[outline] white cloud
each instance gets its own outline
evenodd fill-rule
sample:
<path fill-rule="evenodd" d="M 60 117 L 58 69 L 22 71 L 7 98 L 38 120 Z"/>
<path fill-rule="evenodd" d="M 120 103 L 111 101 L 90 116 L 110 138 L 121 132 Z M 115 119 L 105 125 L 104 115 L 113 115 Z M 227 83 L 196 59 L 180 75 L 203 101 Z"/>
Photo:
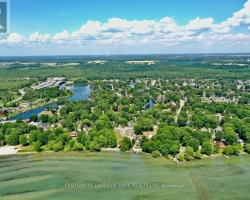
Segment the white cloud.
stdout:
<path fill-rule="evenodd" d="M 8 38 L 7 41 L 9 43 L 21 43 L 26 40 L 25 39 L 25 38 L 19 34 L 17 33 L 11 33 Z"/>
<path fill-rule="evenodd" d="M 131 22 L 127 20 L 118 18 L 112 18 L 108 20 L 108 22 L 103 24 L 103 31 L 110 32 L 122 32 L 126 30 L 131 28 L 132 26 Z"/>
<path fill-rule="evenodd" d="M 37 32 L 33 33 L 33 34 L 29 36 L 28 41 L 33 42 L 38 42 L 45 43 L 49 41 L 50 39 L 50 35 L 48 34 L 43 35 L 38 33 L 40 32 Z"/>
<path fill-rule="evenodd" d="M 226 25 L 228 24 L 224 22 L 220 24 L 213 24 L 211 28 L 212 28 L 212 32 L 215 33 L 227 33 L 231 30 L 230 26 Z"/>
<path fill-rule="evenodd" d="M 214 20 L 211 18 L 200 19 L 198 16 L 196 19 L 189 21 L 189 23 L 186 27 L 187 30 L 196 31 L 194 30 L 206 29 L 210 28 L 212 25 Z"/>
<path fill-rule="evenodd" d="M 87 49 L 88 51 L 92 49 L 100 49 L 100 50 L 116 48 L 117 49 L 130 49 L 145 48 L 146 45 L 149 48 L 160 49 L 164 47 L 174 47 L 182 49 L 184 47 L 188 49 L 191 47 L 197 49 L 205 47 L 209 48 L 213 46 L 220 45 L 225 48 L 225 43 L 229 44 L 229 40 L 235 43 L 249 44 L 250 37 L 249 34 L 235 33 L 231 32 L 232 27 L 243 26 L 248 26 L 248 30 L 250 30 L 250 0 L 244 4 L 244 8 L 232 14 L 232 17 L 219 24 L 214 23 L 213 17 L 203 18 L 198 17 L 190 21 L 185 25 L 178 25 L 174 18 L 167 16 L 159 20 L 129 20 L 118 18 L 112 18 L 104 23 L 97 21 L 88 20 L 87 23 L 82 25 L 79 30 L 68 32 L 67 30 L 57 33 L 52 37 L 48 34 L 41 34 L 37 31 L 26 38 L 18 33 L 11 33 L 7 41 L 0 41 L 0 43 L 5 45 L 5 47 L 21 44 L 27 48 L 39 46 L 44 49 L 54 46 L 56 51 L 58 49 L 67 49 L 71 52 L 72 49 Z M 250 46 L 247 50 L 250 51 Z"/>
<path fill-rule="evenodd" d="M 153 34 L 154 31 L 155 21 L 152 20 L 148 21 L 150 20 L 137 21 L 139 20 L 135 20 L 133 21 L 132 22 L 132 27 L 130 31 L 133 34 L 142 35 L 149 34 Z"/>
<path fill-rule="evenodd" d="M 64 30 L 63 32 L 55 34 L 55 37 L 54 35 L 53 39 L 58 40 L 62 40 L 69 39 L 70 35 L 69 35 L 68 31 Z"/>
<path fill-rule="evenodd" d="M 101 22 L 97 21 L 94 21 L 88 20 L 88 22 L 81 27 L 80 30 L 76 31 L 72 33 L 72 36 L 76 37 L 85 36 L 94 36 L 99 34 L 102 28 L 101 27 Z"/>
<path fill-rule="evenodd" d="M 225 22 L 230 26 L 241 26 L 250 25 L 250 0 L 249 0 L 244 4 L 244 8 L 240 10 L 239 11 L 234 13 L 232 18 L 227 18 L 229 19 Z"/>
<path fill-rule="evenodd" d="M 173 18 L 169 17 L 164 17 L 166 18 L 162 18 L 156 25 L 156 31 L 162 33 L 166 33 L 175 32 L 179 29 L 178 25 L 175 22 Z"/>

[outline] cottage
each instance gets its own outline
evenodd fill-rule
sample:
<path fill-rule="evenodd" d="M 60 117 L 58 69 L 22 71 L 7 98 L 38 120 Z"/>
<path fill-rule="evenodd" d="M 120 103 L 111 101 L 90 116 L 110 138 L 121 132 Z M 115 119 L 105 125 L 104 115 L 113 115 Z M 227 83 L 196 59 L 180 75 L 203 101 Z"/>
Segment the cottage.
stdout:
<path fill-rule="evenodd" d="M 186 148 L 186 147 L 181 146 L 179 150 L 181 152 L 185 152 Z"/>
<path fill-rule="evenodd" d="M 226 146 L 224 142 L 220 142 L 219 145 L 220 148 L 225 148 L 225 146 Z"/>
<path fill-rule="evenodd" d="M 141 141 L 137 139 L 135 142 L 135 146 L 141 146 Z"/>
<path fill-rule="evenodd" d="M 72 131 L 70 134 L 71 138 L 76 138 L 77 136 L 77 132 L 76 131 Z"/>
<path fill-rule="evenodd" d="M 222 131 L 222 127 L 218 126 L 219 127 L 215 128 L 215 132 L 219 132 Z"/>
<path fill-rule="evenodd" d="M 245 144 L 244 140 L 240 139 L 238 141 L 239 144 L 244 145 Z"/>

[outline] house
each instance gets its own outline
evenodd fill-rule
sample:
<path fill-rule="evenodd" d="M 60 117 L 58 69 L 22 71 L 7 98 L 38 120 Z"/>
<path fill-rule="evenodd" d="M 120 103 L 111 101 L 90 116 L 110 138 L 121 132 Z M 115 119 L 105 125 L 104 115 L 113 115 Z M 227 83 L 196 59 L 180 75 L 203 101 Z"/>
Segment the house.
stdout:
<path fill-rule="evenodd" d="M 186 147 L 181 146 L 179 150 L 181 152 L 185 152 L 186 148 Z"/>
<path fill-rule="evenodd" d="M 219 145 L 220 148 L 225 148 L 225 146 L 226 146 L 224 142 L 220 142 Z"/>
<path fill-rule="evenodd" d="M 203 127 L 201 129 L 202 132 L 207 132 L 209 130 L 207 128 Z"/>
<path fill-rule="evenodd" d="M 222 131 L 222 127 L 218 126 L 219 127 L 215 128 L 215 132 L 219 132 Z"/>
<path fill-rule="evenodd" d="M 244 145 L 245 144 L 244 140 L 240 139 L 238 141 L 239 144 Z"/>
<path fill-rule="evenodd" d="M 28 124 L 30 125 L 39 126 L 39 122 L 34 122 L 32 121 Z"/>
<path fill-rule="evenodd" d="M 138 138 L 135 142 L 135 146 L 141 146 L 141 142 Z"/>
<path fill-rule="evenodd" d="M 70 134 L 71 139 L 72 138 L 76 138 L 77 136 L 77 132 L 76 131 L 72 131 Z"/>
<path fill-rule="evenodd" d="M 47 129 L 51 126 L 47 123 L 41 123 L 39 126 L 43 128 L 45 129 L 43 130 L 49 130 Z"/>

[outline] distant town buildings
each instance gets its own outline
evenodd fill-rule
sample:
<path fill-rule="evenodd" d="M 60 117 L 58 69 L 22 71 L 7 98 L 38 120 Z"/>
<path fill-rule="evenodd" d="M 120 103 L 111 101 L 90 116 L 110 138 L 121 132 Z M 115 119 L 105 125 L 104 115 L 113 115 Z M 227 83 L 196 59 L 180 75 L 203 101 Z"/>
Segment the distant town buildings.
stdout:
<path fill-rule="evenodd" d="M 36 89 L 40 89 L 50 87 L 57 87 L 64 83 L 65 82 L 65 78 L 63 77 L 55 77 L 53 78 L 48 78 L 46 82 L 41 83 L 38 85 L 31 87 L 35 90 Z"/>

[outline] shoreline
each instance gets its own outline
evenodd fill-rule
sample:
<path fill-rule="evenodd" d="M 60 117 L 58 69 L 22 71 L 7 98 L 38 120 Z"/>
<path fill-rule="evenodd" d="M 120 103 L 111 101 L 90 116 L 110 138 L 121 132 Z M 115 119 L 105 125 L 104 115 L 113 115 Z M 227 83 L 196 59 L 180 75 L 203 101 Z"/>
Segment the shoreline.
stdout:
<path fill-rule="evenodd" d="M 20 145 L 15 146 L 11 146 L 7 145 L 5 146 L 1 146 L 0 149 L 0 159 L 2 155 L 3 156 L 14 155 L 19 155 L 40 154 L 44 154 L 44 155 L 53 153 L 57 153 L 59 152 L 50 151 L 34 152 L 36 151 L 18 152 L 22 149 Z M 205 160 L 215 158 L 220 158 L 225 156 L 224 154 L 218 155 L 220 154 L 213 154 L 209 156 L 208 155 L 204 156 L 200 159 L 193 159 L 190 161 L 194 161 Z M 121 152 L 119 148 L 115 147 L 117 148 L 101 148 L 101 151 L 99 152 Z M 62 153 L 80 153 L 94 153 L 86 149 L 86 151 L 68 151 L 70 152 L 64 151 L 59 151 Z M 241 155 L 247 156 L 249 155 L 245 152 L 240 152 L 238 156 L 232 155 L 230 157 L 228 156 L 229 158 L 233 157 L 237 157 Z M 142 152 L 139 153 L 142 154 L 153 157 L 152 156 L 152 154 Z M 177 162 L 175 160 L 171 159 L 166 159 L 166 161 L 172 161 L 173 163 Z M 125 153 L 136 153 L 133 151 L 128 151 Z M 189 161 L 178 161 L 181 162 L 191 162 Z M 160 158 L 164 158 L 162 155 Z M 96 153 L 100 153 L 98 152 L 93 152 Z"/>
<path fill-rule="evenodd" d="M 20 148 L 17 147 L 19 146 L 11 146 L 7 145 L 7 146 L 0 147 L 0 156 L 9 155 L 13 155 L 17 154 L 20 149 Z"/>
<path fill-rule="evenodd" d="M 17 111 L 13 113 L 11 113 L 8 117 L 10 121 L 11 119 L 9 118 L 12 118 L 20 114 L 22 114 L 38 108 L 49 105 L 50 104 L 56 102 L 61 99 L 66 99 L 71 97 L 72 96 L 73 96 L 72 94 L 71 96 L 66 96 L 58 98 L 58 97 L 53 99 L 48 102 L 44 103 L 46 104 L 41 104 L 31 107 L 28 108 L 23 110 Z M 3 116 L 4 117 L 0 117 L 0 121 L 1 120 L 5 117 Z"/>

